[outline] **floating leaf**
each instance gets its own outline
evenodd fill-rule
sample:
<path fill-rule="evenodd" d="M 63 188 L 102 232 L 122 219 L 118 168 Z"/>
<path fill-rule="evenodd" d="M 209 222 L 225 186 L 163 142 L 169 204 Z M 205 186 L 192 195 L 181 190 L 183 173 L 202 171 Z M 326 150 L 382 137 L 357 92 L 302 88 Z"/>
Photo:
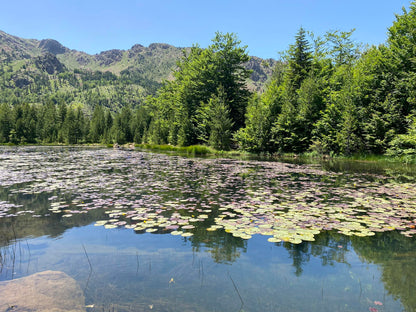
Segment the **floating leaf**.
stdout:
<path fill-rule="evenodd" d="M 186 237 L 194 236 L 193 235 L 193 233 L 187 232 L 186 233 L 182 233 L 181 236 Z"/>
<path fill-rule="evenodd" d="M 171 235 L 176 235 L 174 236 L 178 235 L 182 235 L 183 233 L 183 231 L 173 231 L 172 230 Z"/>
<path fill-rule="evenodd" d="M 267 241 L 275 243 L 283 241 L 280 239 L 275 237 L 271 237 L 267 239 L 269 240 Z"/>
<path fill-rule="evenodd" d="M 117 228 L 117 226 L 113 224 L 106 224 L 103 226 L 107 229 L 110 229 Z"/>

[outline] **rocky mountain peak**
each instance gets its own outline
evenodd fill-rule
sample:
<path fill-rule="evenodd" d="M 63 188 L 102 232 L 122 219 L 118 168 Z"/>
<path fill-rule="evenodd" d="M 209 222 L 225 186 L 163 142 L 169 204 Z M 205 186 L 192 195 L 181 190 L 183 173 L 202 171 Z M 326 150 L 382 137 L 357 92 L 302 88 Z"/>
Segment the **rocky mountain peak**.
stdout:
<path fill-rule="evenodd" d="M 174 47 L 170 45 L 165 43 L 151 43 L 149 46 L 149 48 L 150 50 L 159 49 L 157 48 L 162 49 L 167 49 L 171 47 Z"/>
<path fill-rule="evenodd" d="M 60 54 L 62 54 L 68 51 L 69 49 L 65 47 L 57 41 L 53 39 L 44 39 L 39 42 L 39 48 L 46 52 L 48 52 L 55 55 Z"/>

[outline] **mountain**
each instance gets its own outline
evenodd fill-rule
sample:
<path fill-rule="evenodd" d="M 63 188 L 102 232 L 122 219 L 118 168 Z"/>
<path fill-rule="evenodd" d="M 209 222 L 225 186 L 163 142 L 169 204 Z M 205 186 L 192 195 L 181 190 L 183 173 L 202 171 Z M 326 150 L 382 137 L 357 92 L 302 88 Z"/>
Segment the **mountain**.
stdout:
<path fill-rule="evenodd" d="M 172 79 L 172 71 L 176 68 L 176 63 L 189 48 L 182 48 L 163 43 L 152 43 L 147 47 L 137 44 L 126 50 L 113 49 L 93 55 L 67 48 L 57 41 L 52 39 L 37 40 L 20 38 L 0 31 L 0 92 L 1 98 L 13 102 L 44 103 L 48 100 L 92 107 L 97 104 L 103 105 L 115 110 L 124 105 L 129 104 L 134 106 L 142 102 L 147 95 L 155 93 L 165 79 Z M 254 91 L 261 92 L 265 84 L 268 80 L 276 63 L 273 59 L 264 60 L 253 56 L 246 65 L 248 69 L 254 70 L 247 85 Z"/>

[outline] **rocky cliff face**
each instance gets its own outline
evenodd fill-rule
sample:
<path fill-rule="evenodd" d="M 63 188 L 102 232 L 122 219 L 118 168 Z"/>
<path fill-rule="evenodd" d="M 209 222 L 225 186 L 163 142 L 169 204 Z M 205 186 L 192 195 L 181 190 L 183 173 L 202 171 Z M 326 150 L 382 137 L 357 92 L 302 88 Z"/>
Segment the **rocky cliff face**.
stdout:
<path fill-rule="evenodd" d="M 29 65 L 34 64 L 36 68 L 52 76 L 67 70 L 108 71 L 118 75 L 129 72 L 137 83 L 144 81 L 148 84 L 160 85 L 161 81 L 172 78 L 171 73 L 176 67 L 176 63 L 188 48 L 180 48 L 164 43 L 153 43 L 146 47 L 137 43 L 128 50 L 121 50 L 115 49 L 106 51 L 93 55 L 70 49 L 53 39 L 36 40 L 19 38 L 0 31 L 0 63 L 7 64 L 24 60 Z M 253 71 L 251 78 L 248 84 L 251 90 L 261 91 L 271 75 L 276 61 L 271 59 L 265 60 L 253 56 L 245 66 Z M 31 80 L 27 78 L 20 64 L 19 74 L 14 75 L 15 86 L 22 87 L 29 85 Z"/>
<path fill-rule="evenodd" d="M 110 65 L 121 61 L 123 56 L 123 50 L 114 49 L 112 50 L 104 51 L 99 54 L 95 55 L 95 59 L 98 61 L 101 66 L 108 66 Z"/>
<path fill-rule="evenodd" d="M 14 36 L 8 34 L 4 32 L 0 31 L 0 61 L 12 61 L 22 59 L 28 59 L 36 55 L 38 55 L 42 52 L 37 48 L 38 43 L 36 40 L 24 39 Z"/>
<path fill-rule="evenodd" d="M 57 41 L 52 39 L 45 39 L 40 41 L 38 46 L 41 50 L 55 55 L 64 53 L 69 52 L 69 49 L 65 47 Z"/>
<path fill-rule="evenodd" d="M 60 73 L 64 71 L 65 71 L 65 67 L 56 57 L 56 56 L 50 53 L 46 53 L 46 54 L 34 58 L 34 63 L 37 68 L 48 73 L 50 75 Z"/>

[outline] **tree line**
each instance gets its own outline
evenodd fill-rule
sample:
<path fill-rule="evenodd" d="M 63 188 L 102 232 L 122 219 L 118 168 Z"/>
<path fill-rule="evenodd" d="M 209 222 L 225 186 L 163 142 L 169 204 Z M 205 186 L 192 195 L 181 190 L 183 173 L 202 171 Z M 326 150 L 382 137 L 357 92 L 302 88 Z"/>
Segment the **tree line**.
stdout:
<path fill-rule="evenodd" d="M 67 107 L 64 102 L 48 101 L 40 106 L 4 103 L 0 107 L 0 142 L 41 142 L 82 143 L 86 142 L 117 143 L 129 142 L 178 145 L 185 146 L 197 144 L 209 145 L 217 149 L 226 150 L 237 148 L 258 153 L 298 153 L 339 154 L 350 155 L 356 153 L 387 154 L 412 157 L 416 155 L 416 34 L 416 2 L 411 2 L 409 11 L 403 10 L 388 30 L 388 39 L 384 44 L 363 48 L 352 39 L 354 30 L 328 32 L 319 37 L 300 27 L 292 44 L 275 67 L 273 76 L 262 95 L 250 92 L 245 83 L 251 72 L 242 65 L 249 60 L 246 49 L 234 34 L 217 33 L 210 46 L 204 50 L 195 44 L 178 62 L 172 80 L 164 82 L 157 92 L 135 107 L 125 105 L 115 113 L 98 104 L 91 113 L 80 108 Z"/>
<path fill-rule="evenodd" d="M 120 144 L 124 144 L 128 142 L 140 142 L 144 131 L 148 122 L 146 114 L 140 106 L 135 109 L 131 109 L 127 106 L 123 107 L 119 113 L 113 113 L 108 109 L 96 104 L 92 114 L 85 112 L 80 106 L 76 107 L 69 107 L 63 101 L 57 104 L 50 100 L 44 105 L 38 106 L 26 104 L 17 104 L 13 106 L 4 103 L 0 105 L 0 143 L 25 144 L 50 144 L 54 143 L 73 144 L 98 143 L 105 144 L 111 144 L 116 142 Z"/>

